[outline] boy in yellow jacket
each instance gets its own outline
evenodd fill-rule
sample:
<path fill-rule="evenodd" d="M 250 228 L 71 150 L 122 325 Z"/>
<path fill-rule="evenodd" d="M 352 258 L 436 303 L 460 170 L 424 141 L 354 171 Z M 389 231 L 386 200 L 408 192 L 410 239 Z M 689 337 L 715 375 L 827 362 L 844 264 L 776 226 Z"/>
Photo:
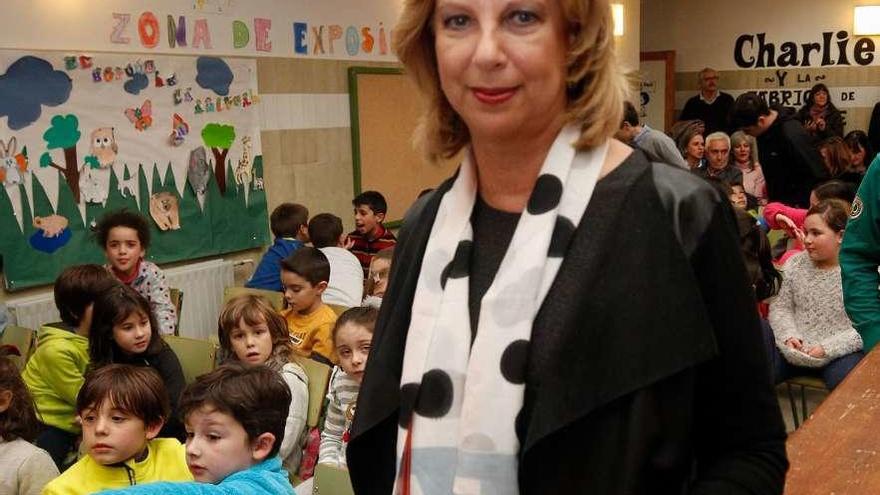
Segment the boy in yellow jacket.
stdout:
<path fill-rule="evenodd" d="M 77 397 L 77 412 L 83 431 L 83 450 L 88 453 L 60 476 L 46 485 L 42 495 L 86 495 L 106 489 L 127 487 L 157 481 L 189 481 L 193 478 L 187 467 L 185 448 L 174 438 L 156 438 L 170 412 L 169 400 L 162 381 L 157 373 L 150 368 L 111 364 L 89 373 Z"/>

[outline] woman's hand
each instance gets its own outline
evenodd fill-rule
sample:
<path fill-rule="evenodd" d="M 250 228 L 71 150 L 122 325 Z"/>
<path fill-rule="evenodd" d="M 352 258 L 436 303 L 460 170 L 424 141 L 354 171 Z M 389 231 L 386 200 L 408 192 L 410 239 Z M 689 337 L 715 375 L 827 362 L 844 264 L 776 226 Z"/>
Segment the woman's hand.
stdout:
<path fill-rule="evenodd" d="M 810 356 L 816 358 L 822 358 L 826 356 L 824 349 L 821 345 L 816 345 L 808 350 L 807 353 Z"/>
<path fill-rule="evenodd" d="M 821 118 L 818 118 L 815 122 L 815 126 L 818 130 L 823 131 L 824 131 L 826 127 L 826 123 L 825 119 Z"/>
<path fill-rule="evenodd" d="M 802 340 L 797 338 L 791 337 L 793 338 L 786 339 L 784 343 L 787 346 L 797 350 L 802 350 L 803 344 Z"/>

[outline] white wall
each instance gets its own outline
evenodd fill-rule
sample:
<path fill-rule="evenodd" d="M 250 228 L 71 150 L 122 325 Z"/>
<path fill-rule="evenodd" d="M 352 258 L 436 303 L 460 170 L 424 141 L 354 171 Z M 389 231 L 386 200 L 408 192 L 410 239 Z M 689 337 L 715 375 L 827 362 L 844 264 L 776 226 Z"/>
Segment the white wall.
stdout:
<path fill-rule="evenodd" d="M 161 53 L 211 53 L 220 55 L 273 56 L 304 56 L 295 54 L 293 46 L 293 22 L 309 23 L 309 34 L 312 26 L 323 26 L 325 54 L 308 53 L 309 57 L 344 59 L 395 60 L 390 53 L 380 54 L 378 39 L 380 28 L 384 27 L 388 37 L 400 10 L 400 0 L 147 0 L 3 0 L 3 14 L 0 18 L 0 48 L 95 50 L 135 52 L 143 51 Z M 343 30 L 354 25 L 359 31 L 367 26 L 377 41 L 371 54 L 348 55 L 345 49 L 345 36 L 333 42 L 334 54 L 329 53 L 329 25 L 339 25 Z M 158 45 L 154 48 L 143 47 L 138 34 L 138 19 L 146 11 L 152 12 L 158 20 L 160 33 Z M 181 15 L 186 17 L 188 46 L 170 48 L 167 35 L 167 15 L 172 15 L 176 22 Z M 193 49 L 191 43 L 197 19 L 205 19 L 214 49 Z M 254 18 L 263 18 L 272 20 L 268 38 L 272 45 L 271 51 L 257 50 Z M 250 41 L 244 48 L 233 48 L 232 22 L 240 19 L 249 29 Z M 130 14 L 130 21 L 121 35 L 130 39 L 130 44 L 112 43 L 111 36 L 119 22 L 113 13 Z"/>
<path fill-rule="evenodd" d="M 738 69 L 733 59 L 734 45 L 737 37 L 742 34 L 766 32 L 768 40 L 779 44 L 785 41 L 806 42 L 821 41 L 823 31 L 845 30 L 852 33 L 852 6 L 873 2 L 846 0 L 739 0 L 734 2 L 713 0 L 642 0 L 641 51 L 676 50 L 677 71 L 697 71 L 708 64 L 722 71 Z M 874 65 L 880 64 L 880 57 L 876 57 Z"/>

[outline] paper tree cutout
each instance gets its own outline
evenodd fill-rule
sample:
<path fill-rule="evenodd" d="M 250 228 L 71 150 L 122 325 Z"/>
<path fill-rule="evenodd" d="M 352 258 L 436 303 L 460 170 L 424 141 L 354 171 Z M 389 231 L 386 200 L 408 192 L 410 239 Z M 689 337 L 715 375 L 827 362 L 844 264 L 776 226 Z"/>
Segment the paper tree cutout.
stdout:
<path fill-rule="evenodd" d="M 64 176 L 76 203 L 80 203 L 79 175 L 76 145 L 81 136 L 78 126 L 78 119 L 75 115 L 69 114 L 65 116 L 57 115 L 51 119 L 51 127 L 44 133 L 43 138 L 47 143 L 47 149 L 62 149 L 66 166 L 62 167 L 53 162 L 48 152 L 43 153 L 40 159 L 40 167 L 52 167 L 56 169 Z"/>
<path fill-rule="evenodd" d="M 203 129 L 201 135 L 206 146 L 210 147 L 214 156 L 214 174 L 221 194 L 225 194 L 226 190 L 226 156 L 235 138 L 235 132 L 233 126 L 214 123 L 209 123 Z"/>

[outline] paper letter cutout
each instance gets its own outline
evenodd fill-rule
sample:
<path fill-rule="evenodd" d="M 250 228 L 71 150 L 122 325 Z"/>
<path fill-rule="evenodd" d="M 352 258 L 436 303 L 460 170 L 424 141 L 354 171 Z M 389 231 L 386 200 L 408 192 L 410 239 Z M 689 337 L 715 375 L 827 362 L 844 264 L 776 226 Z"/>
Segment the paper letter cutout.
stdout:
<path fill-rule="evenodd" d="M 371 53 L 374 45 L 374 39 L 370 32 L 370 27 L 363 27 L 361 31 L 363 40 L 361 47 L 362 47 L 363 52 L 367 53 Z"/>
<path fill-rule="evenodd" d="M 345 34 L 345 38 L 346 50 L 349 56 L 354 56 L 358 54 L 360 43 L 360 39 L 358 31 L 354 26 L 349 26 L 346 30 Z"/>
<path fill-rule="evenodd" d="M 334 54 L 334 41 L 342 38 L 343 32 L 342 27 L 338 25 L 330 25 L 328 28 L 329 34 L 328 32 L 329 40 L 328 38 L 329 50 L 329 54 Z"/>
<path fill-rule="evenodd" d="M 323 45 L 323 30 L 325 26 L 321 25 L 316 27 L 312 26 L 312 31 L 314 39 L 314 45 L 313 54 L 324 54 L 325 52 Z"/>
<path fill-rule="evenodd" d="M 202 44 L 205 49 L 212 49 L 211 39 L 207 21 L 206 19 L 197 19 L 194 24 L 194 33 L 192 43 L 192 48 L 202 48 Z"/>
<path fill-rule="evenodd" d="M 186 23 L 185 16 L 180 16 L 178 21 L 175 25 L 174 17 L 170 13 L 167 17 L 168 33 L 168 42 L 170 48 L 175 48 L 176 44 L 182 47 L 187 47 L 186 38 Z"/>
<path fill-rule="evenodd" d="M 112 16 L 116 21 L 116 25 L 114 27 L 110 37 L 110 42 L 118 44 L 130 44 L 130 38 L 122 35 L 130 20 L 130 14 L 118 13 L 113 13 Z"/>
<path fill-rule="evenodd" d="M 156 17 L 151 11 L 145 11 L 140 15 L 138 22 L 138 31 L 141 43 L 146 48 L 153 48 L 157 46 L 159 42 L 159 25 Z"/>
<path fill-rule="evenodd" d="M 249 29 L 245 23 L 239 20 L 235 20 L 232 24 L 233 38 L 233 44 L 234 48 L 238 49 L 246 47 L 250 39 Z"/>
<path fill-rule="evenodd" d="M 272 43 L 269 39 L 269 34 L 271 27 L 271 20 L 264 18 L 254 18 L 255 43 L 255 47 L 257 51 L 271 52 L 272 48 Z"/>
<path fill-rule="evenodd" d="M 308 54 L 308 47 L 306 39 L 308 28 L 306 23 L 296 22 L 293 24 L 294 52 L 300 54 Z"/>
<path fill-rule="evenodd" d="M 382 55 L 388 54 L 388 46 L 384 27 L 382 23 L 379 23 L 380 29 L 379 41 L 380 53 Z"/>

